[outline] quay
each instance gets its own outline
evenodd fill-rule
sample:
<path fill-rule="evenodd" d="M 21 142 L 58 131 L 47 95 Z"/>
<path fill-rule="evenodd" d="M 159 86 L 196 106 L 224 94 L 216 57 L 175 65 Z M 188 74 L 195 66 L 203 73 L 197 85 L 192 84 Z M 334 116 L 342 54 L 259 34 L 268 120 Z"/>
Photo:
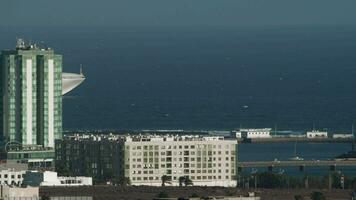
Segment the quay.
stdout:
<path fill-rule="evenodd" d="M 281 161 L 275 160 L 277 161 L 260 161 L 242 162 L 238 162 L 237 165 L 239 171 L 240 171 L 244 168 L 259 168 L 266 167 L 270 172 L 275 167 L 299 167 L 300 171 L 304 171 L 305 166 L 306 167 L 319 167 L 326 166 L 330 167 L 330 170 L 333 171 L 339 166 L 339 167 L 352 166 L 356 166 L 356 160 L 314 160 L 292 161 Z"/>
<path fill-rule="evenodd" d="M 270 138 L 253 138 L 245 140 L 246 139 L 240 139 L 239 137 L 238 141 L 241 143 L 285 143 L 290 142 L 290 143 L 294 142 L 303 143 L 352 143 L 356 141 L 354 139 L 346 138 L 316 138 L 296 137 L 272 137 Z"/>

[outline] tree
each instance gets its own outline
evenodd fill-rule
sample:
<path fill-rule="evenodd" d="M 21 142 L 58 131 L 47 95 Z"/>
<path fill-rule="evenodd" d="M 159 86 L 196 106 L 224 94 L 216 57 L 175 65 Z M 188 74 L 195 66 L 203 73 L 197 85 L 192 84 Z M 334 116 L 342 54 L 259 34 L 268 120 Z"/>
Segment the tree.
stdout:
<path fill-rule="evenodd" d="M 193 195 L 192 193 L 190 197 L 195 198 L 199 197 L 199 195 L 195 193 L 193 193 Z"/>
<path fill-rule="evenodd" d="M 159 198 L 169 198 L 169 195 L 165 192 L 164 191 L 160 192 L 157 196 Z"/>
<path fill-rule="evenodd" d="M 276 174 L 269 172 L 264 172 L 258 175 L 258 182 L 260 187 L 265 188 L 284 188 L 288 187 L 287 175 Z M 252 179 L 251 181 L 248 181 L 252 184 L 253 183 Z"/>
<path fill-rule="evenodd" d="M 303 200 L 304 199 L 303 196 L 299 195 L 295 195 L 294 198 L 296 200 Z"/>
<path fill-rule="evenodd" d="M 193 183 L 191 179 L 190 180 L 189 176 L 183 176 L 179 177 L 179 185 L 180 187 L 184 185 L 183 184 L 186 186 L 193 185 Z"/>
<path fill-rule="evenodd" d="M 41 200 L 50 200 L 50 197 L 49 196 L 45 194 L 46 195 L 42 195 L 41 198 Z"/>
<path fill-rule="evenodd" d="M 182 187 L 184 182 L 185 182 L 185 178 L 186 179 L 184 176 L 180 176 L 182 177 L 179 177 L 179 186 Z"/>
<path fill-rule="evenodd" d="M 115 177 L 112 182 L 113 182 L 114 185 L 123 186 L 127 186 L 131 184 L 131 182 L 129 178 L 127 177 L 117 176 L 119 177 Z"/>
<path fill-rule="evenodd" d="M 311 199 L 314 200 L 326 200 L 326 198 L 324 194 L 320 192 L 316 191 L 311 194 Z"/>
<path fill-rule="evenodd" d="M 185 176 L 184 183 L 185 186 L 193 185 L 193 181 L 188 177 L 190 176 Z"/>
<path fill-rule="evenodd" d="M 170 181 L 170 179 L 167 175 L 163 175 L 161 178 L 162 184 L 162 186 L 165 186 L 166 183 L 171 184 L 169 181 Z"/>
<path fill-rule="evenodd" d="M 55 168 L 57 173 L 58 173 L 59 176 L 71 176 L 72 174 L 71 170 L 69 168 L 65 163 L 61 162 L 56 162 Z"/>

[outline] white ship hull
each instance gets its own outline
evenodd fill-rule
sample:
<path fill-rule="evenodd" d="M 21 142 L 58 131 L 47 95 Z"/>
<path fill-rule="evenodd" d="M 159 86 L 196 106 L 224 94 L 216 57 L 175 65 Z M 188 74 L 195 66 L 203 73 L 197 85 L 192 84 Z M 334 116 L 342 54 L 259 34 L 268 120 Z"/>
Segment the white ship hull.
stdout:
<path fill-rule="evenodd" d="M 63 72 L 62 75 L 62 95 L 63 95 L 69 92 L 78 86 L 85 80 L 85 76 L 81 73 L 80 74 L 72 73 L 67 73 Z"/>

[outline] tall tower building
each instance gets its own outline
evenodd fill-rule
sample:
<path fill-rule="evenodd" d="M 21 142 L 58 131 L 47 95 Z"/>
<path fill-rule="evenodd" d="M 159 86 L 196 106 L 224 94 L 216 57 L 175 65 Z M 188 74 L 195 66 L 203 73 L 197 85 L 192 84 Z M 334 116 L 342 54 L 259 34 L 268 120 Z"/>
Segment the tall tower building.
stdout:
<path fill-rule="evenodd" d="M 0 119 L 0 134 L 4 143 L 13 142 L 25 146 L 31 146 L 54 147 L 54 140 L 62 137 L 62 56 L 54 53 L 53 49 L 47 48 L 40 48 L 35 45 L 27 45 L 23 40 L 19 39 L 15 50 L 6 50 L 1 52 L 0 63 L 1 70 L 0 73 L 0 92 L 1 96 L 0 103 L 1 103 L 0 110 L 1 114 Z"/>

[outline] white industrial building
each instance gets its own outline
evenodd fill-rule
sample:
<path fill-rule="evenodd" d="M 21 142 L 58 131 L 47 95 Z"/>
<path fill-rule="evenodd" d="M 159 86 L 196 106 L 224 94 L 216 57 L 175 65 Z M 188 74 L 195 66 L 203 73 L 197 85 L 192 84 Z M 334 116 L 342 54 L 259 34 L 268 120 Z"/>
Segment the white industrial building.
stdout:
<path fill-rule="evenodd" d="M 306 134 L 308 139 L 309 138 L 326 138 L 328 137 L 328 133 L 326 131 L 322 131 L 314 130 L 312 131 L 308 131 Z"/>
<path fill-rule="evenodd" d="M 24 185 L 35 186 L 88 186 L 92 185 L 92 178 L 90 177 L 81 177 L 83 176 L 77 177 L 65 177 L 57 176 L 57 172 L 47 171 L 43 172 L 31 171 L 27 171 L 24 177 L 23 182 Z"/>
<path fill-rule="evenodd" d="M 213 186 L 236 187 L 236 176 L 237 140 L 226 140 L 222 137 L 183 136 L 168 136 L 170 135 L 160 136 L 153 135 L 143 136 L 139 136 L 129 136 L 125 138 L 124 146 L 125 152 L 125 172 L 124 176 L 130 179 L 132 185 L 142 185 L 161 186 L 162 182 L 161 178 L 165 175 L 169 180 L 170 185 L 179 185 L 179 178 L 188 176 L 194 185 L 205 186 Z"/>
<path fill-rule="evenodd" d="M 271 128 L 262 128 L 260 129 L 240 129 L 237 131 L 235 133 L 236 138 L 271 138 Z"/>
<path fill-rule="evenodd" d="M 49 171 L 40 172 L 38 171 L 29 171 L 27 168 L 27 164 L 19 163 L 11 161 L 0 163 L 0 185 L 5 186 L 20 186 L 24 185 L 37 186 L 75 186 L 92 185 L 92 177 L 65 177 L 57 176 L 57 172 Z"/>
<path fill-rule="evenodd" d="M 333 137 L 335 139 L 350 139 L 354 138 L 353 134 L 346 134 L 348 133 L 344 134 L 340 133 L 338 134 L 333 134 L 332 138 Z"/>

